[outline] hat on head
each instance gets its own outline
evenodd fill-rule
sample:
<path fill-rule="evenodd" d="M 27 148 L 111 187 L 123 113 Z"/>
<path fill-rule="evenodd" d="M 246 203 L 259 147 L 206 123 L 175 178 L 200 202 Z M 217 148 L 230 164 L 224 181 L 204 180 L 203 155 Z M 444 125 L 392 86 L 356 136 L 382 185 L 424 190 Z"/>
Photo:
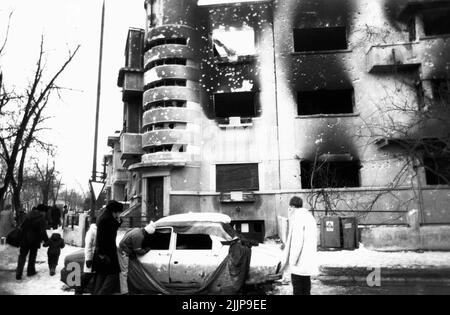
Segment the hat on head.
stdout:
<path fill-rule="evenodd" d="M 45 204 L 41 204 L 37 206 L 37 210 L 41 212 L 47 212 L 48 210 L 48 206 L 44 205 Z"/>
<path fill-rule="evenodd" d="M 150 234 L 154 234 L 155 232 L 155 225 L 153 221 L 152 221 L 144 228 L 147 233 Z"/>
<path fill-rule="evenodd" d="M 106 209 L 112 213 L 122 212 L 124 207 L 123 204 L 120 203 L 114 200 L 110 200 L 106 206 Z"/>

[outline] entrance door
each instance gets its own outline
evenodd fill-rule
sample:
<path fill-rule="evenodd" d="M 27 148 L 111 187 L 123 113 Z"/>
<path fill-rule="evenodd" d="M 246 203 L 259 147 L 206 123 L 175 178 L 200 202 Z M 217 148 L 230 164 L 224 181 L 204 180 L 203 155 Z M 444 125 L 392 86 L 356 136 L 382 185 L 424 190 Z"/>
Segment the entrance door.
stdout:
<path fill-rule="evenodd" d="M 147 216 L 152 220 L 157 220 L 163 217 L 164 212 L 164 177 L 157 177 L 148 179 L 147 198 Z"/>

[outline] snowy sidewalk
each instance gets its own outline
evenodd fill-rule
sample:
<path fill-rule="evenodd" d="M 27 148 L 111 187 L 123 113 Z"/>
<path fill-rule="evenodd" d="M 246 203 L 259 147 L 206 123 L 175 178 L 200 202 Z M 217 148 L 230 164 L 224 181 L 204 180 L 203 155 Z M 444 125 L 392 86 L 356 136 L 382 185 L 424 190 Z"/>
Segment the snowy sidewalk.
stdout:
<path fill-rule="evenodd" d="M 19 253 L 19 249 L 8 245 L 4 246 L 0 246 L 0 295 L 50 295 L 70 295 L 74 292 L 64 290 L 64 285 L 60 280 L 60 271 L 63 267 L 64 257 L 80 249 L 66 244 L 62 250 L 55 276 L 50 277 L 47 259 L 47 248 L 42 247 L 38 252 L 36 263 L 36 270 L 38 274 L 32 277 L 26 277 L 26 264 L 22 280 L 18 282 L 15 278 L 15 273 Z M 53 231 L 48 231 L 50 236 Z M 62 233 L 55 230 L 54 232 Z"/>

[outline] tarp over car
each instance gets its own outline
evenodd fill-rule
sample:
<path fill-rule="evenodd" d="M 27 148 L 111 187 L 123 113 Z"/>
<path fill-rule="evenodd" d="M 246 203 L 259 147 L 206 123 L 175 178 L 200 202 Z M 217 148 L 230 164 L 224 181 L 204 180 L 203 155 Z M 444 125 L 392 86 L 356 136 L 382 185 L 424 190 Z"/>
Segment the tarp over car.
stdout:
<path fill-rule="evenodd" d="M 172 294 L 218 294 L 233 295 L 239 293 L 243 287 L 249 271 L 251 256 L 251 248 L 243 244 L 239 239 L 231 241 L 229 252 L 227 256 L 214 272 L 210 274 L 201 287 L 196 289 L 182 289 L 178 290 L 166 287 L 157 280 L 141 263 L 138 259 L 131 259 L 129 265 L 128 281 L 130 293 L 139 294 L 157 294 L 159 293 L 168 295 Z"/>

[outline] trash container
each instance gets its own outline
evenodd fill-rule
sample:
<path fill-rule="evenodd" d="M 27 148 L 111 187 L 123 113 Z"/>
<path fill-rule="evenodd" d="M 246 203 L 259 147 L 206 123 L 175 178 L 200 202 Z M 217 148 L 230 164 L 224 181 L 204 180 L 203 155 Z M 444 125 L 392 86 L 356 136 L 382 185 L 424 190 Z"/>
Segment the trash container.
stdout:
<path fill-rule="evenodd" d="M 341 217 L 341 222 L 343 237 L 343 248 L 349 250 L 353 250 L 357 248 L 358 248 L 359 243 L 358 238 L 358 228 L 357 219 L 354 217 Z"/>
<path fill-rule="evenodd" d="M 332 217 L 328 216 L 322 218 L 321 223 L 321 248 L 342 248 L 342 234 L 341 221 L 339 217 L 336 216 Z"/>

